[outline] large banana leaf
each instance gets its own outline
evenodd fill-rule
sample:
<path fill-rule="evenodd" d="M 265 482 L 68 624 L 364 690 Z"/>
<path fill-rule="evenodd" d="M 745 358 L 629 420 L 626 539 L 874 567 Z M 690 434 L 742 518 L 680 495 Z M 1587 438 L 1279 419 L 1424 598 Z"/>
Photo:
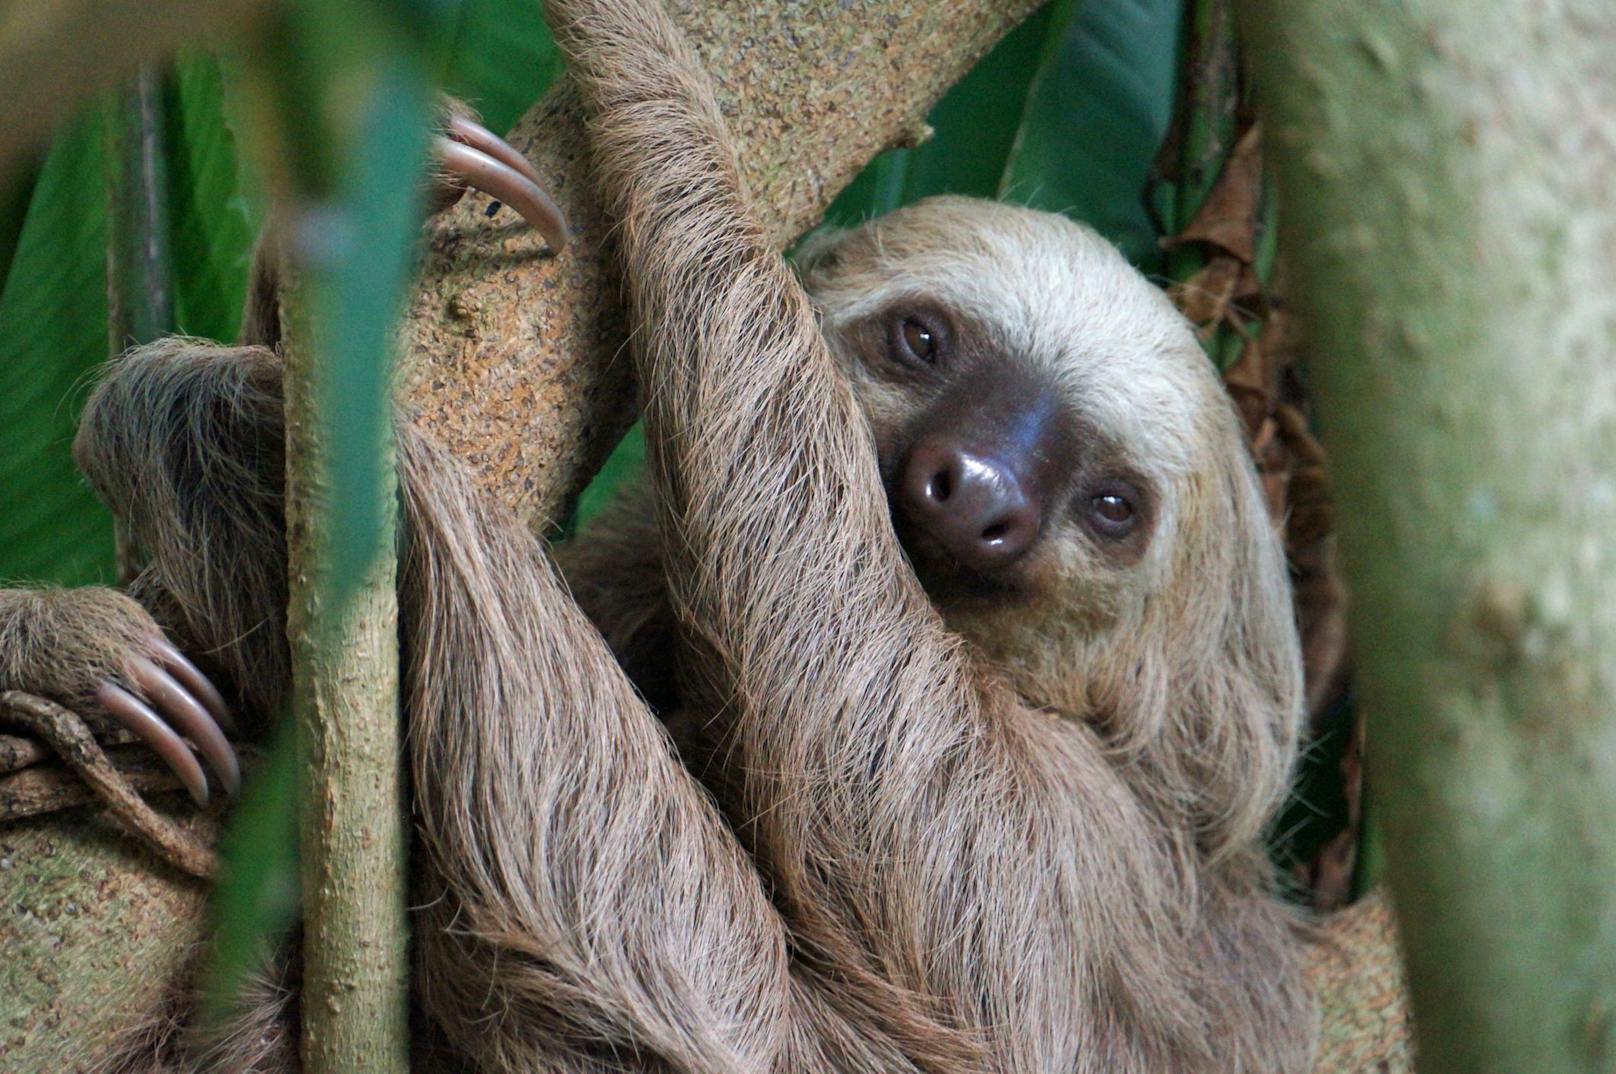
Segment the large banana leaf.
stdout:
<path fill-rule="evenodd" d="M 167 98 L 169 165 L 176 332 L 230 342 L 238 331 L 254 243 L 260 220 L 256 206 L 246 193 L 235 136 L 226 113 L 220 65 L 212 55 L 198 52 L 183 56 L 169 84 Z"/>
<path fill-rule="evenodd" d="M 107 579 L 112 571 L 112 539 L 108 517 L 72 466 L 68 447 L 91 372 L 108 356 L 106 293 L 106 182 L 103 111 L 96 105 L 58 135 L 35 184 L 0 304 L 0 419 L 5 430 L 5 450 L 0 456 L 4 510 L 0 514 L 0 577 L 74 584 Z M 255 228 L 254 217 L 241 193 L 235 144 L 221 110 L 219 68 L 210 56 L 195 53 L 182 59 L 165 91 L 177 331 L 230 340 L 237 329 Z"/>
<path fill-rule="evenodd" d="M 1113 241 L 1140 267 L 1151 272 L 1160 265 L 1159 231 L 1145 204 L 1156 155 L 1171 122 L 1175 98 L 1182 5 L 1180 0 L 1109 0 L 1082 4 L 1031 94 L 1012 156 L 1006 161 L 1000 191 L 1005 198 L 1066 214 L 1090 224 Z"/>
<path fill-rule="evenodd" d="M 464 0 L 442 64 L 443 88 L 478 108 L 486 125 L 497 133 L 505 132 L 542 94 L 561 70 L 561 57 L 542 18 L 538 0 Z"/>
<path fill-rule="evenodd" d="M 42 166 L 0 299 L 0 462 L 0 580 L 50 581 L 71 584 L 108 580 L 111 571 L 113 544 L 109 518 L 74 468 L 69 449 L 88 372 L 104 359 L 107 351 L 105 170 L 102 113 L 95 108 L 60 131 Z"/>

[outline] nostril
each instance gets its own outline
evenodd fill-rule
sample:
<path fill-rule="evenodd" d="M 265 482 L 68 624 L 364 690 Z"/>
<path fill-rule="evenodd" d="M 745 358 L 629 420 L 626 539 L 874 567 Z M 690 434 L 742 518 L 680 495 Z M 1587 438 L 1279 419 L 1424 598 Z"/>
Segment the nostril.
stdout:
<path fill-rule="evenodd" d="M 919 545 L 927 556 L 955 566 L 987 572 L 998 569 L 1020 558 L 1037 539 L 1042 518 L 1038 505 L 1021 483 L 1014 467 L 992 456 L 972 452 L 950 437 L 925 437 L 912 447 L 893 493 L 895 509 L 913 536 L 926 539 Z"/>

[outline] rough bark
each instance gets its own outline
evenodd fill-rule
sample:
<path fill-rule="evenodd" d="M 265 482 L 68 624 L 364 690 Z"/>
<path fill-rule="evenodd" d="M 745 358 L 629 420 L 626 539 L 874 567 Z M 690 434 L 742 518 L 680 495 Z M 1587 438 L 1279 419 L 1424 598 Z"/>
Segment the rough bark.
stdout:
<path fill-rule="evenodd" d="M 485 218 L 486 199 L 469 198 L 430 229 L 423 277 L 407 325 L 407 395 L 425 427 L 475 468 L 483 485 L 533 523 L 557 519 L 633 418 L 634 411 L 624 324 L 598 206 L 590 188 L 581 107 L 570 81 L 566 79 L 513 129 L 508 139 L 531 158 L 572 223 L 573 241 L 559 257 L 542 256 L 542 240 L 508 212 Z M 774 4 L 743 0 L 674 0 L 669 8 L 720 82 L 720 100 L 736 138 L 745 178 L 758 201 L 766 227 L 782 246 L 815 223 L 836 192 L 880 149 L 919 140 L 930 106 L 997 38 L 1037 6 L 1033 0 L 965 0 L 920 6 L 904 0 L 850 0 L 837 4 Z"/>
<path fill-rule="evenodd" d="M 1320 1001 L 1320 1038 L 1315 1074 L 1413 1074 L 1412 1036 L 1402 963 L 1396 940 L 1396 921 L 1385 891 L 1376 890 L 1349 907 L 1326 918 L 1324 933 L 1311 950 L 1306 973 Z"/>
<path fill-rule="evenodd" d="M 330 548 L 336 536 L 330 514 L 331 428 L 341 415 L 316 403 L 315 365 L 323 355 L 305 326 L 306 299 L 295 284 L 283 298 L 285 322 L 286 492 L 289 598 L 287 628 L 292 657 L 291 708 L 298 740 L 300 781 L 299 854 L 303 900 L 303 986 L 301 1058 L 307 1074 L 343 1074 L 350 1071 L 402 1072 L 408 1069 L 408 978 L 405 856 L 406 822 L 399 692 L 397 560 L 393 550 L 394 510 L 388 509 L 369 567 L 338 602 Z M 390 428 L 376 448 L 383 453 L 384 502 L 392 505 L 396 489 Z"/>
<path fill-rule="evenodd" d="M 0 978 L 0 1071 L 69 1071 L 79 1070 L 98 1049 L 123 1031 L 142 1025 L 170 999 L 174 981 L 191 957 L 200 933 L 206 887 L 154 856 L 93 808 L 82 808 L 8 824 L 0 830 Z M 159 804 L 166 813 L 179 812 L 187 829 L 205 838 L 212 826 L 173 796 Z"/>
<path fill-rule="evenodd" d="M 1339 482 L 1340 540 L 1354 596 L 1353 628 L 1376 780 L 1372 789 L 1407 944 L 1422 1071 L 1609 1071 L 1616 1062 L 1616 629 L 1616 131 L 1616 20 L 1605 0 L 1529 4 L 1506 2 L 1244 0 L 1242 12 L 1268 129 L 1276 136 L 1288 258 L 1300 271 L 1294 292 L 1323 361 L 1309 373 Z"/>

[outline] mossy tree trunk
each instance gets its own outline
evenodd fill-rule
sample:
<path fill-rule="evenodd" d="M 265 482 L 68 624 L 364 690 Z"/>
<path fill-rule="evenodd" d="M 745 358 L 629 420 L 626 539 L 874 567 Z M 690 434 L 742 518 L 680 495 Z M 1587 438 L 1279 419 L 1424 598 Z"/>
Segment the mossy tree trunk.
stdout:
<path fill-rule="evenodd" d="M 1354 598 L 1353 627 L 1376 782 L 1371 787 L 1407 945 L 1422 1071 L 1551 1073 L 1616 1070 L 1616 195 L 1616 17 L 1605 0 L 1439 2 L 1435 0 L 1244 0 L 1241 13 L 1281 182 L 1285 250 L 1299 274 L 1294 296 L 1311 326 L 1311 381 L 1338 481 L 1339 531 Z"/>

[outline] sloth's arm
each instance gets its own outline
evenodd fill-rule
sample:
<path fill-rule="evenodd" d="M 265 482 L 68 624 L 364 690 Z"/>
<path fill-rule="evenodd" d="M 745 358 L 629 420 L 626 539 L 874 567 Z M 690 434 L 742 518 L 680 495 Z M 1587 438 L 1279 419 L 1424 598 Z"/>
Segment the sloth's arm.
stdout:
<path fill-rule="evenodd" d="M 1133 1021 L 1129 998 L 1154 990 L 1165 1013 L 1188 1009 L 1184 988 L 1162 948 L 1186 942 L 1169 907 L 1178 900 L 1165 856 L 1133 799 L 1084 729 L 1025 712 L 975 670 L 908 570 L 893 534 L 865 426 L 818 333 L 807 298 L 749 217 L 720 113 L 693 54 L 652 1 L 553 0 L 546 8 L 593 114 L 591 129 L 599 181 L 614 216 L 636 320 L 637 355 L 654 480 L 659 488 L 670 599 L 692 650 L 694 700 L 718 720 L 719 754 L 736 784 L 732 818 L 769 874 L 807 964 L 878 996 L 885 984 L 932 997 L 949 1019 L 998 1037 L 1010 1065 L 1049 1068 L 1071 1040 L 1005 1028 Z M 1118 957 L 1144 919 L 1160 923 L 1156 940 Z M 1114 987 L 1123 972 L 1137 988 Z"/>
<path fill-rule="evenodd" d="M 420 998 L 453 1040 L 489 1071 L 611 1069 L 766 1070 L 785 1047 L 790 991 L 783 928 L 746 856 L 706 796 L 673 757 L 666 736 L 561 585 L 542 548 L 509 513 L 484 501 L 455 461 L 401 421 L 398 430 L 404 540 L 399 603 L 415 799 L 424 852 L 423 923 L 416 929 Z M 126 514 L 149 557 L 148 576 L 186 616 L 180 624 L 191 645 L 212 653 L 234 682 L 252 685 L 261 706 L 275 707 L 286 690 L 284 520 L 280 498 L 281 364 L 270 350 L 169 340 L 132 353 L 110 370 L 86 411 L 78 455 L 100 491 Z"/>
<path fill-rule="evenodd" d="M 784 931 L 752 866 L 713 806 L 678 763 L 665 734 L 563 586 L 540 546 L 513 517 L 478 495 L 456 461 L 407 429 L 400 429 L 401 480 L 407 537 L 400 588 L 416 798 L 427 857 L 431 924 L 417 930 L 422 994 L 430 1011 L 487 1070 L 526 1069 L 616 1053 L 613 1069 L 765 1070 L 784 1040 L 789 996 Z"/>

